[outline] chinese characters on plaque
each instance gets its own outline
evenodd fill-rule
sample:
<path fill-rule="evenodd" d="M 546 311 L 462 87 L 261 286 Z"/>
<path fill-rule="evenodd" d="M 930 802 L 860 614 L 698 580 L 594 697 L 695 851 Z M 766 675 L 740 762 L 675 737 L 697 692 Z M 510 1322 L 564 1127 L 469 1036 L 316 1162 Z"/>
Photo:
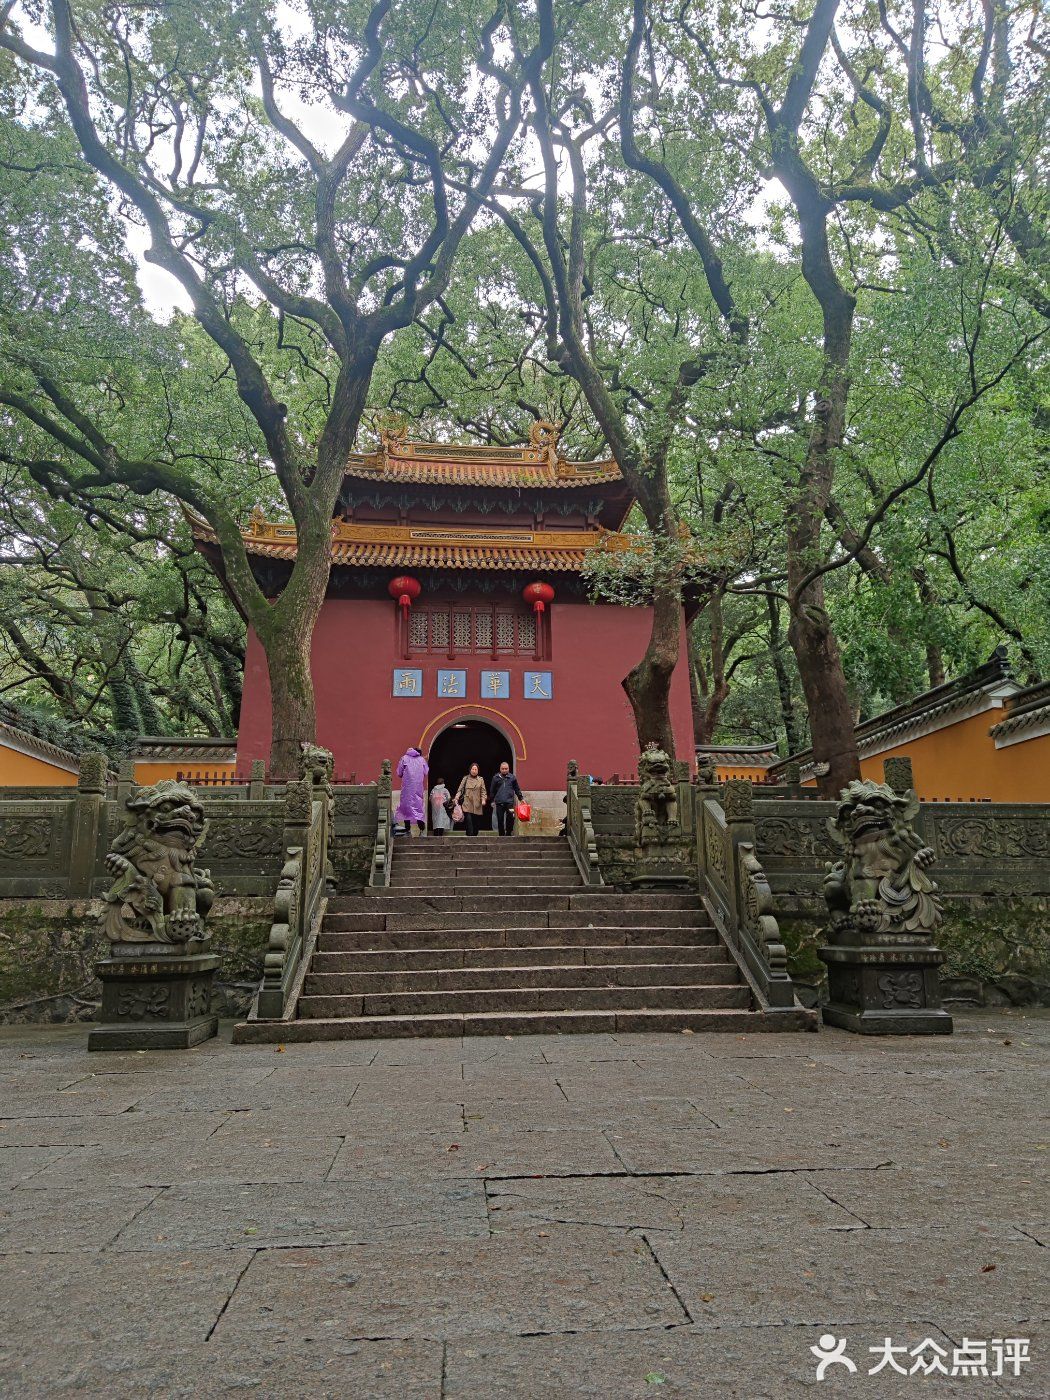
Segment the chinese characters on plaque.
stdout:
<path fill-rule="evenodd" d="M 466 699 L 473 688 L 465 670 L 439 669 L 436 678 L 436 692 L 439 699 Z M 478 679 L 477 698 L 483 700 L 511 699 L 511 673 L 504 670 L 482 670 Z M 425 694 L 423 671 L 417 668 L 394 668 L 392 696 L 420 698 Z M 522 698 L 529 700 L 551 700 L 553 696 L 552 671 L 526 671 L 521 676 Z"/>
<path fill-rule="evenodd" d="M 421 669 L 408 669 L 396 668 L 393 673 L 393 693 L 395 697 L 401 696 L 420 697 L 423 693 L 423 674 Z"/>
<path fill-rule="evenodd" d="M 466 671 L 442 669 L 437 673 L 438 693 L 439 697 L 465 698 L 467 692 Z"/>
<path fill-rule="evenodd" d="M 499 699 L 507 699 L 510 695 L 510 675 L 508 671 L 488 670 L 482 670 L 480 678 L 482 698 Z"/>
<path fill-rule="evenodd" d="M 552 673 L 548 671 L 526 671 L 523 676 L 524 684 L 524 698 L 528 700 L 552 700 Z"/>

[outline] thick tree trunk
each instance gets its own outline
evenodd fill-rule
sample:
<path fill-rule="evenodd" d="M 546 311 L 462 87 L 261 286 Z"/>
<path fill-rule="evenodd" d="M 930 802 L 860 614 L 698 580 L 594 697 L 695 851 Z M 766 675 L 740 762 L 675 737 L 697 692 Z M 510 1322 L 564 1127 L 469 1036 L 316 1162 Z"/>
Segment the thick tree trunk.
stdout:
<path fill-rule="evenodd" d="M 632 706 L 640 752 L 653 743 L 673 757 L 677 756 L 670 711 L 670 693 L 673 674 L 679 659 L 682 608 L 680 590 L 671 582 L 659 585 L 654 589 L 652 628 L 646 651 L 639 663 L 625 677 L 622 684 Z"/>
<path fill-rule="evenodd" d="M 711 598 L 707 607 L 710 632 L 710 665 L 706 675 L 706 685 L 698 686 L 693 702 L 693 719 L 694 739 L 697 744 L 706 745 L 713 743 L 721 709 L 729 694 L 729 686 L 725 673 L 724 625 L 721 591 L 717 591 Z M 689 639 L 691 675 L 699 682 L 699 664 L 693 665 L 693 653 L 698 644 L 691 628 L 687 635 Z"/>
<path fill-rule="evenodd" d="M 819 791 L 833 797 L 852 780 L 861 777 L 853 715 L 840 652 L 826 608 L 823 574 L 811 580 L 809 575 L 823 563 L 821 528 L 831 495 L 835 455 L 843 440 L 848 386 L 848 371 L 854 299 L 841 291 L 828 266 L 809 267 L 807 279 L 818 293 L 824 310 L 824 366 L 807 453 L 787 528 L 787 568 L 790 617 L 788 640 L 795 655 L 809 715 L 811 739 Z"/>
<path fill-rule="evenodd" d="M 272 781 L 298 777 L 302 744 L 316 741 L 316 720 L 313 683 L 310 662 L 310 639 L 315 619 L 311 618 L 309 626 L 294 633 L 279 628 L 264 645 L 270 677 L 272 724 L 269 770 Z"/>
<path fill-rule="evenodd" d="M 925 651 L 929 688 L 935 688 L 943 684 L 945 679 L 945 672 L 942 649 L 938 643 L 928 640 L 925 644 Z M 913 576 L 915 580 L 919 597 L 927 612 L 933 612 L 938 608 L 940 600 L 925 570 L 920 567 L 913 570 Z"/>
<path fill-rule="evenodd" d="M 942 650 L 940 646 L 934 643 L 926 643 L 926 657 L 929 687 L 933 689 L 944 684 L 946 676 Z"/>
<path fill-rule="evenodd" d="M 775 675 L 788 754 L 797 752 L 801 744 L 790 677 L 784 661 L 779 603 L 777 599 L 771 595 L 766 598 L 769 621 L 770 655 Z"/>
<path fill-rule="evenodd" d="M 802 687 L 809 713 L 813 756 L 818 768 L 817 784 L 823 795 L 834 796 L 853 779 L 860 776 L 859 759 L 854 729 L 853 715 L 838 645 L 823 605 L 822 589 L 818 585 L 811 589 L 803 606 L 793 611 L 788 631 L 788 637 L 797 661 Z"/>
<path fill-rule="evenodd" d="M 690 627 L 687 631 L 687 650 L 689 673 L 692 726 L 694 745 L 700 745 L 706 743 L 704 723 L 705 711 L 704 696 L 705 690 L 698 644 L 694 628 Z"/>

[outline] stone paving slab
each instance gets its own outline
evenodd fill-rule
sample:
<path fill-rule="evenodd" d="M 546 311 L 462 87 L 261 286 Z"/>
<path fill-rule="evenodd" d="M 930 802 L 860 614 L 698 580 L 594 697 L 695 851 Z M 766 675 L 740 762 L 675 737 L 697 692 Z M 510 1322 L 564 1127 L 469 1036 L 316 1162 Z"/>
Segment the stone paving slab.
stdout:
<path fill-rule="evenodd" d="M 808 1175 L 753 1175 L 637 1179 L 626 1176 L 598 1179 L 492 1181 L 489 1186 L 489 1205 L 494 1230 L 536 1230 L 553 1223 L 596 1225 L 617 1229 L 680 1231 L 699 1226 L 720 1239 L 725 1232 L 742 1231 L 746 1237 L 769 1239 L 770 1227 L 765 1222 L 787 1219 L 798 1233 L 857 1228 L 859 1224 L 850 1211 L 811 1185 Z M 738 1239 L 735 1248 L 747 1243 Z"/>
<path fill-rule="evenodd" d="M 488 1237 L 489 1225 L 484 1181 L 408 1181 L 398 1178 L 394 1183 L 341 1181 L 256 1185 L 204 1183 L 169 1188 L 157 1193 L 113 1241 L 113 1249 L 227 1249 L 248 1245 L 258 1247 L 380 1243 L 400 1239 L 439 1240 Z"/>
<path fill-rule="evenodd" d="M 166 1138 L 175 1137 L 184 1142 L 206 1139 L 231 1118 L 237 1116 L 221 1109 L 198 1113 L 187 1111 L 169 1119 L 140 1115 L 130 1110 L 120 1115 L 97 1116 L 81 1115 L 54 1118 L 42 1116 L 0 1118 L 0 1153 L 12 1146 L 40 1147 L 74 1145 L 85 1146 L 157 1144 Z"/>
<path fill-rule="evenodd" d="M 1000 1162 L 975 1164 L 972 1159 L 959 1161 L 956 1154 L 948 1152 L 940 1165 L 933 1163 L 922 1168 L 895 1165 L 875 1173 L 855 1172 L 813 1172 L 806 1179 L 872 1228 L 940 1226 L 954 1229 L 962 1219 L 981 1225 L 1006 1225 L 1029 1228 L 1050 1206 L 1050 1191 L 1045 1170 L 1027 1168 L 1000 1152 Z"/>
<path fill-rule="evenodd" d="M 51 1191 L 9 1190 L 0 1194 L 0 1256 L 21 1252 L 63 1253 L 73 1250 L 96 1251 L 111 1244 L 139 1213 L 146 1210 L 162 1191 L 155 1187 L 102 1187 L 92 1184 L 86 1187 L 69 1187 Z"/>
<path fill-rule="evenodd" d="M 883 1341 L 874 1331 L 856 1335 L 853 1354 L 858 1375 L 831 1372 L 819 1385 L 815 1378 L 816 1362 L 809 1349 L 821 1338 L 820 1327 L 722 1328 L 711 1331 L 688 1328 L 560 1336 L 457 1340 L 448 1345 L 444 1394 L 447 1400 L 471 1400 L 484 1395 L 498 1395 L 508 1400 L 635 1400 L 653 1400 L 654 1396 L 694 1400 L 704 1396 L 724 1400 L 779 1400 L 786 1395 L 813 1393 L 836 1400 L 857 1397 L 869 1400 L 912 1400 L 927 1393 L 954 1397 L 1004 1394 L 993 1381 L 953 1380 L 939 1376 L 933 1381 L 894 1374 L 869 1377 L 864 1373 L 878 1361 L 867 1356 L 867 1348 Z M 938 1328 L 900 1327 L 893 1340 L 915 1347 L 931 1336 L 947 1353 L 953 1344 Z"/>
<path fill-rule="evenodd" d="M 395 1397 L 399 1400 L 616 1400 L 663 1395 L 729 1397 L 977 1395 L 1045 1396 L 1050 1390 L 1047 1062 L 1050 1016 L 1013 1011 L 959 1016 L 953 1038 L 873 1040 L 842 1034 L 613 1034 L 230 1046 L 229 1031 L 193 1052 L 87 1055 L 84 1027 L 0 1029 L 0 1394 L 20 1397 Z M 832 1328 L 864 1363 L 866 1348 L 883 1340 L 957 1346 L 963 1337 L 1029 1336 L 1033 1361 L 1020 1379 L 836 1375 L 818 1384 L 809 1347 Z"/>
<path fill-rule="evenodd" d="M 406 1396 L 426 1400 L 440 1400 L 444 1349 L 440 1342 L 396 1339 L 341 1341 L 323 1333 L 282 1351 L 271 1352 L 230 1339 L 208 1341 L 193 1347 L 170 1346 L 165 1353 L 112 1355 L 96 1344 L 54 1348 L 46 1357 L 5 1355 L 0 1342 L 0 1393 L 21 1397 L 103 1397 L 107 1400 L 140 1400 L 146 1396 L 175 1400 L 213 1400 L 217 1397 L 308 1397 L 312 1400 L 346 1400 L 350 1397 L 365 1397 L 369 1400 L 402 1400 Z"/>
<path fill-rule="evenodd" d="M 64 1346 L 87 1346 L 104 1340 L 114 1357 L 175 1346 L 186 1349 L 205 1342 L 253 1255 L 247 1249 L 221 1251 L 178 1251 L 137 1254 L 74 1251 L 61 1254 L 12 1253 L 4 1257 L 0 1283 L 0 1311 L 4 1319 L 4 1348 L 8 1357 L 46 1356 L 50 1340 Z"/>
<path fill-rule="evenodd" d="M 216 1329 L 220 1340 L 229 1333 L 253 1337 L 266 1346 L 283 1345 L 325 1327 L 333 1338 L 430 1336 L 444 1338 L 490 1332 L 571 1331 L 675 1324 L 684 1320 L 682 1309 L 643 1239 L 574 1227 L 552 1227 L 545 1237 L 497 1236 L 478 1242 L 447 1241 L 443 1246 L 392 1247 L 381 1252 L 362 1248 L 259 1251 Z"/>
<path fill-rule="evenodd" d="M 699 1229 L 651 1235 L 652 1248 L 696 1324 L 751 1326 L 813 1324 L 832 1328 L 862 1322 L 886 1326 L 936 1318 L 961 1322 L 978 1314 L 1010 1319 L 1032 1314 L 1032 1299 L 1039 1299 L 1033 1315 L 1050 1314 L 1050 1257 L 1034 1241 L 1012 1232 L 995 1235 L 960 1226 L 952 1230 L 830 1230 L 819 1235 L 767 1234 L 752 1247 L 731 1251 Z M 774 1249 L 760 1247 L 772 1238 Z"/>
<path fill-rule="evenodd" d="M 396 1138 L 357 1140 L 348 1137 L 331 1168 L 330 1180 L 380 1180 L 423 1176 L 439 1179 L 462 1177 L 495 1179 L 530 1175 L 550 1177 L 580 1173 L 597 1174 L 621 1171 L 623 1167 L 612 1146 L 601 1133 L 585 1131 L 506 1131 L 476 1135 L 467 1129 L 450 1141 L 448 1135 L 400 1135 Z"/>
<path fill-rule="evenodd" d="M 161 1150 L 143 1145 L 127 1148 L 107 1145 L 65 1149 L 59 1159 L 31 1177 L 31 1186 L 40 1189 L 54 1189 L 87 1182 L 108 1185 L 169 1185 L 197 1181 L 240 1181 L 250 1183 L 324 1181 L 343 1141 L 338 1137 L 260 1142 L 243 1142 L 212 1138 L 200 1142 L 182 1143 L 169 1140 Z"/>

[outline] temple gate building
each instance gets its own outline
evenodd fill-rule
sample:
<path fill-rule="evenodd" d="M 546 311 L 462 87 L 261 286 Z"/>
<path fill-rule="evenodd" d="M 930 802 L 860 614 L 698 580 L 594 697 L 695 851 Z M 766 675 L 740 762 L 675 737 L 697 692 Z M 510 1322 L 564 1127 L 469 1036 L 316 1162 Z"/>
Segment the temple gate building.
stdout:
<path fill-rule="evenodd" d="M 584 772 L 606 777 L 634 772 L 637 762 L 636 730 L 621 680 L 645 652 L 651 628 L 651 608 L 590 602 L 582 570 L 594 551 L 631 549 L 632 538 L 620 532 L 634 500 L 614 461 L 572 462 L 561 456 L 553 427 L 537 422 L 526 446 L 505 448 L 415 442 L 387 431 L 376 452 L 350 455 L 333 523 L 331 579 L 312 642 L 318 742 L 333 751 L 337 776 L 370 782 L 382 763 L 416 744 L 428 758 L 431 777 L 454 787 L 474 760 L 488 777 L 504 759 L 511 763 L 535 808 L 560 821 L 567 759 L 576 758 Z M 267 663 L 259 641 L 249 633 L 237 758 L 239 771 L 269 754 L 270 702 Z M 270 596 L 279 594 L 297 550 L 294 525 L 267 521 L 257 511 L 244 538 L 257 578 Z M 684 663 L 674 677 L 671 705 L 679 756 L 692 752 L 689 682 Z M 200 547 L 215 559 L 214 536 L 196 520 L 192 525 Z"/>

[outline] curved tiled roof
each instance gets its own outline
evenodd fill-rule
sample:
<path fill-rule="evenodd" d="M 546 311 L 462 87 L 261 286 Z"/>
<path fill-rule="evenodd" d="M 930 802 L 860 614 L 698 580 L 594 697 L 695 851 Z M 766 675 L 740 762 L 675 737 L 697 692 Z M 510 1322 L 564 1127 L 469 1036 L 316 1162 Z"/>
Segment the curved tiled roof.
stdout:
<path fill-rule="evenodd" d="M 738 766 L 767 767 L 778 761 L 779 754 L 775 744 L 757 745 L 697 745 L 695 751 L 698 757 L 708 757 L 715 760 L 723 766 Z"/>
<path fill-rule="evenodd" d="M 623 551 L 639 546 L 636 537 L 601 529 L 536 531 L 524 529 L 412 524 L 401 526 L 336 522 L 332 526 L 332 562 L 336 565 L 376 568 L 449 568 L 506 571 L 528 569 L 555 572 L 580 572 L 589 553 L 599 548 Z M 268 522 L 255 515 L 243 538 L 249 555 L 290 562 L 297 556 L 296 528 L 291 524 Z M 215 535 L 203 521 L 191 515 L 190 522 L 194 537 L 205 544 L 215 544 Z"/>
<path fill-rule="evenodd" d="M 374 453 L 350 453 L 344 475 L 362 479 L 450 486 L 561 489 L 622 481 L 621 471 L 611 458 L 592 462 L 572 462 L 558 454 L 555 431 L 550 424 L 534 424 L 529 445 L 511 447 L 413 442 L 390 432 L 382 435 L 380 446 Z"/>
<path fill-rule="evenodd" d="M 1016 740 L 1029 731 L 1044 732 L 1050 723 L 1050 681 L 1042 681 L 1021 690 L 1007 701 L 1007 716 L 989 730 L 991 736 L 999 744 L 1008 739 Z"/>
<path fill-rule="evenodd" d="M 78 771 L 79 757 L 72 752 L 21 728 L 4 722 L 0 722 L 0 747 L 7 747 L 26 754 L 69 772 L 74 773 Z"/>

